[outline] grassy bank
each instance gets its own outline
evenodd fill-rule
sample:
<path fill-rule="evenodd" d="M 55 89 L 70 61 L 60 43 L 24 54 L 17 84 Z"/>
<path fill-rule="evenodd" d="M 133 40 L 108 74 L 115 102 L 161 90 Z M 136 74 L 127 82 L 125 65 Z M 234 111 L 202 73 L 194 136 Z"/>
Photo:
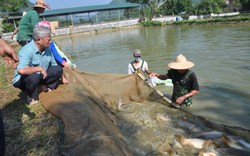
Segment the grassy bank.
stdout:
<path fill-rule="evenodd" d="M 215 17 L 207 19 L 201 19 L 191 20 L 173 21 L 169 22 L 151 21 L 145 21 L 141 23 L 143 27 L 144 25 L 145 27 L 152 26 L 157 26 L 174 25 L 196 25 L 215 24 L 235 23 L 248 22 L 250 22 L 250 14 L 246 14 L 246 15 L 237 16 L 227 17 Z"/>
<path fill-rule="evenodd" d="M 41 103 L 34 105 L 27 105 L 26 100 L 26 95 L 18 89 L 14 88 L 11 83 L 12 78 L 14 70 L 6 67 L 2 59 L 0 57 L 0 106 L 2 110 L 4 122 L 6 138 L 6 156 L 15 155 L 26 155 L 30 156 L 45 155 L 58 155 L 58 146 L 60 142 L 59 137 L 60 134 L 58 133 L 61 126 L 61 122 L 45 110 Z M 21 47 L 17 47 L 16 51 Z"/>

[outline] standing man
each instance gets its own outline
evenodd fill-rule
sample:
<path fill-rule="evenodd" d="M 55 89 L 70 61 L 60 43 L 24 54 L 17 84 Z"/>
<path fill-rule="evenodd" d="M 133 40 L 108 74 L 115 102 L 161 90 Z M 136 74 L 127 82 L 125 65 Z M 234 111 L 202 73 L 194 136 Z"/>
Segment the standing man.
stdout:
<path fill-rule="evenodd" d="M 43 1 L 45 0 L 37 0 L 32 10 L 28 11 L 22 18 L 20 21 L 18 28 L 17 42 L 22 46 L 23 46 L 30 42 L 32 38 L 32 34 L 35 26 L 39 21 L 39 14 L 43 13 L 47 7 L 48 8 L 50 7 Z"/>
<path fill-rule="evenodd" d="M 149 75 L 150 73 L 151 75 L 151 71 L 149 71 L 147 62 L 146 61 L 142 59 L 141 50 L 137 49 L 135 50 L 134 50 L 133 54 L 134 58 L 134 62 L 133 60 L 132 62 L 128 64 L 128 74 L 134 74 L 135 72 L 138 68 L 141 68 L 141 70 Z"/>
<path fill-rule="evenodd" d="M 27 102 L 30 104 L 34 104 L 38 103 L 38 99 L 40 91 L 47 91 L 51 90 L 56 89 L 59 83 L 59 80 L 62 75 L 63 71 L 61 67 L 57 65 L 57 64 L 49 48 L 51 39 L 51 31 L 48 27 L 39 26 L 34 29 L 33 36 L 33 40 L 25 46 L 19 51 L 19 64 L 14 72 L 14 76 L 12 82 L 14 87 L 18 88 L 24 91 L 26 91 L 27 95 Z"/>
<path fill-rule="evenodd" d="M 154 86 L 156 86 L 158 84 L 159 80 L 157 77 L 153 76 L 150 75 L 152 72 L 149 70 L 148 63 L 144 60 L 142 58 L 141 50 L 137 49 L 133 51 L 135 52 L 133 54 L 134 58 L 134 61 L 130 62 L 128 65 L 128 74 L 133 74 L 137 71 L 136 70 L 140 68 L 142 71 L 148 75 L 149 75 L 149 82 Z"/>
<path fill-rule="evenodd" d="M 194 66 L 194 63 L 188 61 L 184 55 L 180 54 L 181 55 L 178 55 L 175 62 L 168 63 L 168 67 L 171 68 L 166 75 L 162 75 L 155 73 L 150 74 L 153 76 L 159 77 L 157 78 L 164 80 L 168 79 L 172 79 L 172 82 L 174 86 L 173 88 L 172 101 L 179 105 L 183 105 L 190 106 L 192 103 L 192 97 L 197 94 L 199 93 L 199 87 L 198 83 L 197 78 L 194 72 L 188 69 Z"/>

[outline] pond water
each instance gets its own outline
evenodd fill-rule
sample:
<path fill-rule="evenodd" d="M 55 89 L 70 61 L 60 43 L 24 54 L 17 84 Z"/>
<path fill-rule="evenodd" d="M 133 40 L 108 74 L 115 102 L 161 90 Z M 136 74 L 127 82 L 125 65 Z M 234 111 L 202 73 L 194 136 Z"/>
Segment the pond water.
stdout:
<path fill-rule="evenodd" d="M 168 68 L 167 64 L 174 60 L 178 54 L 182 53 L 191 61 L 195 63 L 195 67 L 192 69 L 197 75 L 200 86 L 200 93 L 194 97 L 193 104 L 188 110 L 194 114 L 205 117 L 219 123 L 227 125 L 241 127 L 250 130 L 250 82 L 250 29 L 249 22 L 245 24 L 189 26 L 185 26 L 147 27 L 149 28 L 141 27 L 127 28 L 94 33 L 86 35 L 86 34 L 63 37 L 55 39 L 58 44 L 77 66 L 81 71 L 100 73 L 113 73 L 118 74 L 127 73 L 127 64 L 133 60 L 132 51 L 135 49 L 141 49 L 144 60 L 148 62 L 150 70 L 159 73 L 166 73 Z M 171 94 L 168 87 L 160 86 L 161 89 Z"/>

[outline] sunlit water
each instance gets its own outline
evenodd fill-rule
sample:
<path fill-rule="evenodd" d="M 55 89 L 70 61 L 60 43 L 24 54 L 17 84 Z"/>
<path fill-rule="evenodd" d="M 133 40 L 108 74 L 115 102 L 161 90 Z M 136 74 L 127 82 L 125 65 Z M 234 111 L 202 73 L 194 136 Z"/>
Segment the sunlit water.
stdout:
<path fill-rule="evenodd" d="M 132 53 L 133 49 L 141 49 L 144 59 L 148 62 L 150 70 L 160 73 L 166 73 L 167 69 L 167 64 L 175 59 L 178 54 L 182 53 L 191 61 L 195 63 L 195 67 L 191 69 L 197 74 L 200 86 L 200 93 L 194 97 L 194 101 L 192 107 L 187 109 L 193 113 L 223 124 L 250 129 L 250 82 L 250 25 L 249 24 L 221 25 L 199 26 L 158 27 L 142 28 L 132 28 L 100 32 L 94 34 L 71 36 L 56 39 L 56 41 L 68 56 L 72 56 L 72 60 L 80 70 L 84 71 L 100 73 L 127 73 L 127 64 L 133 60 Z M 164 91 L 165 87 L 160 87 Z M 166 86 L 166 91 L 169 90 Z"/>

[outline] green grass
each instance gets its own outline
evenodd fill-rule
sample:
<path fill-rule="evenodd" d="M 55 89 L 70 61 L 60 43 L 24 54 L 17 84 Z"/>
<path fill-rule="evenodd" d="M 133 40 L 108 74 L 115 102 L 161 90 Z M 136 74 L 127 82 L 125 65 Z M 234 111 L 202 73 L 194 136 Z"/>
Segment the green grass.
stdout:
<path fill-rule="evenodd" d="M 187 20 L 166 22 L 154 21 L 150 21 L 148 20 L 141 23 L 141 25 L 145 27 L 156 26 L 173 25 L 191 25 L 198 24 L 200 25 L 205 24 L 222 23 L 242 22 L 250 22 L 250 15 L 248 14 L 244 14 L 244 15 L 229 17 L 216 17 L 208 19 L 203 19 L 191 20 Z"/>
<path fill-rule="evenodd" d="M 177 21 L 173 22 L 167 22 L 168 25 L 186 25 L 201 24 L 218 23 L 224 23 L 241 22 L 250 22 L 250 15 L 248 16 L 242 16 L 226 17 L 219 17 L 207 19 L 190 20 Z"/>

